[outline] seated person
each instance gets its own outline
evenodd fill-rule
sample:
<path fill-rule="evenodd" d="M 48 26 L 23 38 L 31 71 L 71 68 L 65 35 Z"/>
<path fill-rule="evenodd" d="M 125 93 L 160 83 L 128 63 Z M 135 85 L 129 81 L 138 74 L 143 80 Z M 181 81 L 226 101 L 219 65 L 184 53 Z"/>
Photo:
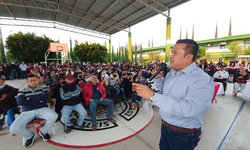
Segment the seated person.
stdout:
<path fill-rule="evenodd" d="M 38 84 L 38 77 L 32 74 L 29 74 L 27 78 L 27 83 L 28 87 L 26 87 L 18 92 L 17 99 L 17 104 L 22 107 L 23 112 L 21 113 L 13 123 L 10 128 L 11 133 L 13 133 L 26 139 L 25 146 L 26 148 L 31 147 L 35 138 L 35 133 L 32 132 L 26 129 L 26 125 L 31 121 L 37 118 L 45 119 L 46 121 L 43 127 L 40 129 L 39 134 L 42 138 L 45 142 L 46 141 L 50 140 L 50 136 L 48 133 L 49 128 L 53 125 L 57 118 L 57 114 L 52 110 L 48 107 L 47 103 L 49 96 L 48 88 Z"/>
<path fill-rule="evenodd" d="M 69 133 L 71 131 L 73 124 L 70 120 L 70 116 L 73 110 L 77 112 L 79 116 L 77 120 L 77 124 L 79 128 L 84 128 L 84 119 L 86 115 L 87 112 L 86 111 L 82 104 L 81 94 L 81 90 L 79 86 L 75 83 L 76 79 L 73 75 L 69 74 L 65 77 L 66 84 L 61 87 L 60 90 L 60 95 L 63 105 L 63 107 L 61 111 L 61 120 L 63 124 L 64 122 L 65 127 L 64 131 L 65 133 Z"/>
<path fill-rule="evenodd" d="M 106 106 L 108 106 L 108 110 L 107 115 L 108 120 L 113 123 L 117 122 L 112 118 L 113 114 L 113 101 L 107 98 L 106 97 L 106 92 L 103 85 L 100 83 L 96 75 L 91 75 L 90 80 L 90 82 L 86 83 L 86 84 L 83 89 L 83 93 L 84 99 L 85 100 L 87 104 L 89 104 L 91 118 L 92 122 L 92 127 L 91 125 L 92 130 L 96 130 L 97 126 L 96 125 L 96 109 L 99 104 Z"/>
<path fill-rule="evenodd" d="M 126 99 L 125 95 L 124 90 L 123 88 L 119 86 L 120 82 L 119 76 L 117 72 L 115 71 L 113 71 L 108 80 L 109 82 L 109 89 L 111 93 L 115 93 L 116 95 L 120 95 L 121 99 L 124 100 Z"/>
<path fill-rule="evenodd" d="M 213 76 L 215 82 L 221 82 L 223 84 L 224 92 L 223 97 L 225 94 L 225 93 L 227 85 L 227 80 L 229 76 L 229 74 L 225 69 L 223 65 L 222 67 L 221 65 L 220 70 L 216 71 L 214 75 Z"/>
<path fill-rule="evenodd" d="M 130 109 L 133 109 L 131 110 L 135 109 L 135 105 L 137 97 L 136 93 L 133 91 L 132 90 L 132 83 L 134 83 L 133 75 L 130 73 L 123 73 L 121 80 L 121 83 L 124 89 L 125 95 L 127 99 L 130 104 Z"/>
<path fill-rule="evenodd" d="M 2 77 L 0 77 L 0 114 L 4 114 L 3 115 L 7 114 L 7 124 L 9 129 L 12 123 L 13 123 L 15 119 L 14 114 L 15 116 L 15 111 L 17 108 L 17 104 L 15 96 L 17 95 L 18 91 L 19 90 L 11 86 L 5 84 L 5 79 Z M 0 121 L 0 129 L 2 129 L 2 127 L 4 124 L 4 119 L 3 119 L 1 120 Z"/>
<path fill-rule="evenodd" d="M 249 75 L 247 74 L 245 69 L 242 67 L 241 67 L 239 72 L 236 73 L 234 77 L 233 84 L 234 82 L 233 92 L 233 96 L 237 96 L 237 93 L 243 90 L 245 86 L 245 83 L 246 85 L 248 78 L 249 80 Z"/>
<path fill-rule="evenodd" d="M 61 109 L 63 108 L 63 104 L 60 96 L 60 88 L 64 85 L 66 84 L 65 77 L 65 75 L 61 74 L 58 78 L 58 80 L 56 86 L 51 89 L 52 97 L 53 98 L 57 99 L 55 101 L 55 111 L 58 115 L 57 121 L 59 121 L 61 118 Z"/>

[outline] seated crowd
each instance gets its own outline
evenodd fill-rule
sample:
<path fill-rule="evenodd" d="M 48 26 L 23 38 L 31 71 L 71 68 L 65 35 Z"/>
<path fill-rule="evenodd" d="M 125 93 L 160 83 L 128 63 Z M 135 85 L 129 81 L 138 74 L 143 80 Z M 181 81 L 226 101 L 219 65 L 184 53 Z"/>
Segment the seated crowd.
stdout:
<path fill-rule="evenodd" d="M 203 70 L 213 77 L 215 82 L 221 82 L 223 86 L 224 90 L 224 94 L 221 95 L 224 97 L 227 86 L 227 82 L 230 82 L 234 84 L 232 96 L 237 96 L 237 93 L 242 91 L 244 88 L 247 82 L 248 79 L 249 81 L 250 67 L 250 61 L 247 65 L 245 60 L 243 60 L 240 62 L 234 61 L 230 61 L 228 65 L 225 64 L 222 60 L 223 59 L 219 59 L 219 62 L 216 64 L 215 65 L 212 61 L 208 64 L 205 59 L 202 59 L 197 65 Z"/>
<path fill-rule="evenodd" d="M 22 77 L 27 77 L 27 87 L 19 90 L 5 84 L 3 76 L 0 76 L 0 113 L 3 117 L 0 120 L 0 130 L 3 125 L 5 115 L 7 115 L 7 124 L 11 133 L 18 135 L 25 139 L 25 147 L 30 147 L 33 143 L 35 137 L 34 133 L 26 129 L 27 124 L 31 121 L 37 118 L 46 119 L 44 126 L 39 130 L 39 135 L 44 141 L 48 141 L 50 137 L 48 130 L 56 121 L 60 120 L 64 125 L 64 133 L 70 133 L 74 125 L 80 129 L 85 128 L 84 119 L 89 112 L 92 124 L 91 127 L 93 131 L 97 129 L 97 125 L 96 117 L 98 106 L 101 105 L 107 108 L 107 120 L 113 123 L 117 122 L 113 118 L 113 112 L 116 99 L 129 104 L 132 111 L 136 106 L 140 107 L 141 103 L 141 98 L 136 93 L 132 91 L 132 83 L 147 84 L 147 80 L 160 65 L 160 63 L 150 63 L 144 66 L 136 63 L 131 63 L 126 62 L 122 63 L 99 63 L 91 64 L 79 63 L 71 64 L 65 63 L 61 65 L 57 64 L 37 64 L 25 66 L 27 70 L 22 72 Z M 206 62 L 196 63 L 202 69 L 211 75 L 215 81 L 223 83 L 224 91 L 226 90 L 228 80 L 234 83 L 233 95 L 236 96 L 239 91 L 243 89 L 248 79 L 248 71 L 242 66 L 235 68 L 231 66 L 226 67 L 223 63 L 215 65 L 212 62 L 210 66 Z M 72 112 L 77 113 L 77 121 L 73 123 L 70 119 Z M 227 69 L 235 69 L 232 79 L 231 71 Z M 20 113 L 17 118 L 14 117 L 16 112 Z M 52 110 L 51 106 L 56 106 Z M 16 109 L 20 107 L 22 110 Z"/>
<path fill-rule="evenodd" d="M 135 82 L 143 84 L 146 84 L 146 79 L 151 76 L 151 71 L 154 71 L 158 67 L 160 63 L 154 63 L 143 66 L 136 64 L 129 63 L 111 64 L 68 64 L 66 63 L 62 65 L 55 64 L 47 66 L 40 64 L 27 71 L 23 76 L 27 78 L 27 87 L 19 90 L 5 84 L 3 76 L 0 79 L 0 112 L 3 116 L 7 115 L 7 123 L 11 134 L 15 134 L 25 139 L 24 147 L 29 147 L 32 145 L 35 138 L 35 133 L 27 129 L 27 125 L 34 119 L 42 119 L 46 120 L 44 124 L 40 129 L 38 133 L 41 138 L 45 141 L 50 140 L 49 129 L 56 121 L 60 120 L 64 125 L 64 132 L 69 134 L 73 126 L 81 129 L 85 128 L 84 119 L 88 111 L 90 115 L 92 124 L 91 128 L 93 131 L 97 129 L 97 122 L 96 117 L 98 106 L 101 105 L 107 108 L 107 120 L 113 123 L 117 122 L 113 118 L 114 103 L 115 103 L 114 99 L 119 99 L 119 101 L 127 103 L 130 105 L 130 109 L 135 109 L 135 106 L 141 106 L 141 98 L 137 96 L 135 92 L 132 91 L 132 83 Z M 77 119 L 75 123 L 70 118 L 72 112 L 77 113 Z M 0 119 L 0 128 L 4 125 L 5 118 Z M 15 113 L 19 113 L 19 114 L 15 120 Z M 50 107 L 55 105 L 55 108 Z"/>

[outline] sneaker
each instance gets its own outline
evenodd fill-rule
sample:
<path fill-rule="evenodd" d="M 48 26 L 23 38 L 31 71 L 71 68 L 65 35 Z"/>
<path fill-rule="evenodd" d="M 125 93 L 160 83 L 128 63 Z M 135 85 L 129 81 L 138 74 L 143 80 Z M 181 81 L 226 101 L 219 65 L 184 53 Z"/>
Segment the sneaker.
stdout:
<path fill-rule="evenodd" d="M 80 129 L 84 129 L 85 128 L 85 124 L 84 123 L 80 126 L 77 127 Z"/>
<path fill-rule="evenodd" d="M 25 145 L 26 148 L 28 148 L 32 146 L 35 138 L 35 134 L 33 132 L 33 135 L 30 139 L 26 140 Z"/>
<path fill-rule="evenodd" d="M 50 140 L 50 136 L 47 132 L 47 134 L 43 134 L 40 130 L 39 133 L 40 137 L 42 137 L 43 141 L 47 142 L 48 141 Z"/>
<path fill-rule="evenodd" d="M 64 132 L 67 134 L 71 132 L 72 128 L 71 126 L 65 126 Z"/>
<path fill-rule="evenodd" d="M 93 132 L 94 131 L 98 128 L 97 127 L 96 125 L 92 125 L 91 127 Z"/>
<path fill-rule="evenodd" d="M 117 123 L 116 122 L 113 118 L 108 118 L 107 120 L 113 123 Z"/>

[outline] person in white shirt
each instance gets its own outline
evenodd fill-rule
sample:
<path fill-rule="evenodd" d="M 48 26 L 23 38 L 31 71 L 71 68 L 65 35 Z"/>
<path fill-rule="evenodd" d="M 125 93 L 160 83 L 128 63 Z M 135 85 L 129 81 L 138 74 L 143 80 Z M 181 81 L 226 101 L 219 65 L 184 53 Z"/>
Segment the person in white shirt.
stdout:
<path fill-rule="evenodd" d="M 27 78 L 27 71 L 28 67 L 23 60 L 22 62 L 19 66 L 20 72 L 21 73 L 21 77 L 22 79 Z"/>
<path fill-rule="evenodd" d="M 217 71 L 213 76 L 215 82 L 221 82 L 223 84 L 224 92 L 223 97 L 225 94 L 225 93 L 227 85 L 227 80 L 229 76 L 229 74 L 225 69 L 224 67 L 226 66 L 222 66 L 221 65 L 220 70 Z"/>

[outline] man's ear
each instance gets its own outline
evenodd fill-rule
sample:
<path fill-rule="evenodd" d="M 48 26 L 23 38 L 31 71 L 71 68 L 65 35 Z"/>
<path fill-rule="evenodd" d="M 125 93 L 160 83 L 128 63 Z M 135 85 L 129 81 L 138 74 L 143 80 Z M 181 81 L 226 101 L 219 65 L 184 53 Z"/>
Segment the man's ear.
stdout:
<path fill-rule="evenodd" d="M 185 58 L 187 62 L 191 62 L 190 61 L 192 62 L 193 61 L 193 57 L 195 57 L 191 54 L 186 54 Z"/>

